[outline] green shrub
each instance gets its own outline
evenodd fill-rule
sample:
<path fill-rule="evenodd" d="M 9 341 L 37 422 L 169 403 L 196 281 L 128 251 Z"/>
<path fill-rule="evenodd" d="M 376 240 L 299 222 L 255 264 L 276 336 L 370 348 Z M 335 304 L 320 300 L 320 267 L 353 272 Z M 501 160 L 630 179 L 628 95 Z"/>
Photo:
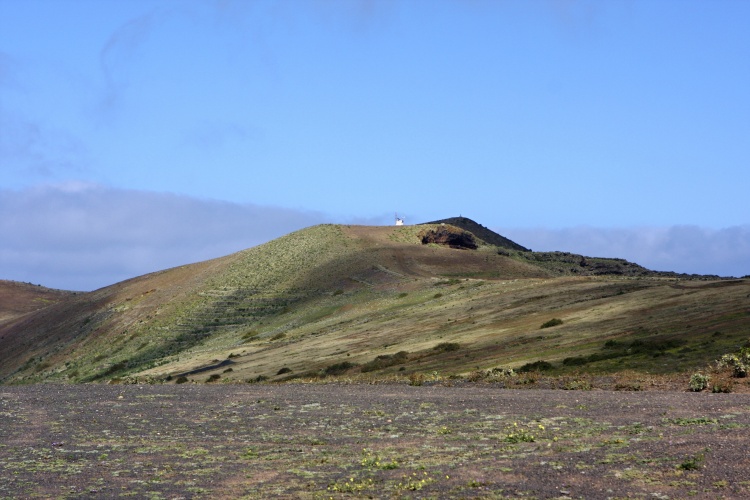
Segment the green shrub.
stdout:
<path fill-rule="evenodd" d="M 186 376 L 179 376 L 175 381 L 176 384 L 180 384 L 188 382 L 188 380 Z"/>
<path fill-rule="evenodd" d="M 558 318 L 554 318 L 542 324 L 540 328 L 541 329 L 557 326 L 563 324 L 563 320 L 562 320 Z"/>
<path fill-rule="evenodd" d="M 522 373 L 537 371 L 544 371 L 551 370 L 554 366 L 549 362 L 542 360 L 534 362 L 525 364 L 518 369 L 517 372 Z"/>
<path fill-rule="evenodd" d="M 691 391 L 695 392 L 699 392 L 707 388 L 710 380 L 710 378 L 708 375 L 704 375 L 700 373 L 694 373 L 691 377 L 689 381 L 689 387 Z"/>
<path fill-rule="evenodd" d="M 282 368 L 278 370 L 277 375 L 280 375 L 292 372 L 292 371 L 290 368 L 286 367 L 282 367 Z"/>
<path fill-rule="evenodd" d="M 325 368 L 323 372 L 326 375 L 339 375 L 344 373 L 350 369 L 358 365 L 347 361 L 343 361 L 345 362 L 336 363 Z"/>
<path fill-rule="evenodd" d="M 718 369 L 728 368 L 732 369 L 733 376 L 737 378 L 744 378 L 748 376 L 748 372 L 750 369 L 750 349 L 744 348 L 737 353 L 723 355 L 717 363 Z"/>
<path fill-rule="evenodd" d="M 206 382 L 214 382 L 220 379 L 221 376 L 218 374 L 212 374 L 207 378 Z"/>
<path fill-rule="evenodd" d="M 373 360 L 363 365 L 361 371 L 364 373 L 382 369 L 407 362 L 408 358 L 408 351 L 400 351 L 392 355 L 379 355 Z"/>

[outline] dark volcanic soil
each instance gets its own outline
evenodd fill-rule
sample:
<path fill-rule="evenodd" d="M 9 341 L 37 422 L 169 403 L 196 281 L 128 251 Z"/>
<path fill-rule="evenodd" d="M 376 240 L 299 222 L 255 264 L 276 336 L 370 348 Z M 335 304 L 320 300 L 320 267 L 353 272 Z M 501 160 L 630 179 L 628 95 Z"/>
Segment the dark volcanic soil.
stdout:
<path fill-rule="evenodd" d="M 388 385 L 184 385 L 178 386 L 41 385 L 0 387 L 0 498 L 116 498 L 124 495 L 139 498 L 341 498 L 345 497 L 414 498 L 750 498 L 750 395 L 665 392 L 629 393 L 601 391 L 506 390 L 484 384 L 459 387 Z"/>

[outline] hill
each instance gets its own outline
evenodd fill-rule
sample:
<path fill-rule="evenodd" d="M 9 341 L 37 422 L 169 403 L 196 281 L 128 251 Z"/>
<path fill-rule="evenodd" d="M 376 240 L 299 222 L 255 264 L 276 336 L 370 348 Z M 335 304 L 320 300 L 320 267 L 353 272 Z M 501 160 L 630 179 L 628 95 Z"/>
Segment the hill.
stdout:
<path fill-rule="evenodd" d="M 285 380 L 293 377 L 341 374 L 384 377 L 430 372 L 458 374 L 500 366 L 519 368 L 543 360 L 554 373 L 585 369 L 604 373 L 629 369 L 660 373 L 691 370 L 743 345 L 747 340 L 749 282 L 745 280 L 689 279 L 672 274 L 656 273 L 619 259 L 596 259 L 560 253 L 537 253 L 495 244 L 503 238 L 462 217 L 425 225 L 390 227 L 322 225 L 301 230 L 259 246 L 218 259 L 174 268 L 128 280 L 90 293 L 62 294 L 60 300 L 35 310 L 20 307 L 0 325 L 0 380 L 6 383 L 103 381 L 121 377 L 190 378 L 197 380 Z M 470 238 L 474 249 L 452 247 L 424 236 L 444 230 Z"/>

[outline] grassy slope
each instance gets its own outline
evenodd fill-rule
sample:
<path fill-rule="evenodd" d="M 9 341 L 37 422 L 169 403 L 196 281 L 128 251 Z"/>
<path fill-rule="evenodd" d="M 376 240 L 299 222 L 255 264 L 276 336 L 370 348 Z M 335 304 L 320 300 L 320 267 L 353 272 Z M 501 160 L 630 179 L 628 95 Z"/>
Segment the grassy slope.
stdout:
<path fill-rule="evenodd" d="M 415 372 L 464 373 L 481 367 L 515 366 L 542 359 L 553 362 L 558 371 L 586 368 L 606 371 L 632 369 L 667 372 L 694 369 L 747 341 L 749 281 L 680 281 L 658 277 L 570 277 L 519 255 L 500 255 L 493 246 L 472 251 L 420 245 L 418 235 L 425 226 L 375 227 L 322 225 L 299 231 L 255 248 L 215 260 L 156 273 L 68 299 L 18 321 L 0 325 L 0 377 L 7 377 L 21 367 L 8 381 L 25 382 L 45 380 L 101 380 L 126 374 L 168 375 L 182 373 L 231 358 L 231 372 L 224 366 L 192 376 L 198 381 L 217 373 L 225 379 L 247 380 L 261 376 L 276 379 L 317 372 L 344 362 L 362 365 L 378 357 L 408 351 L 399 364 L 369 373 L 378 376 Z M 540 326 L 553 317 L 562 319 L 564 324 L 540 330 Z"/>

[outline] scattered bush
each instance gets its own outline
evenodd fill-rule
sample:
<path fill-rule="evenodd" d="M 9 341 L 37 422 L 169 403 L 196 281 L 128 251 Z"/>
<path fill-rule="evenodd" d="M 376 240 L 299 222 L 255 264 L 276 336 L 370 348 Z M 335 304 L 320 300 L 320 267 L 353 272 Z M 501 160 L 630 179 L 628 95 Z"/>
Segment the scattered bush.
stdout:
<path fill-rule="evenodd" d="M 737 353 L 723 355 L 717 363 L 717 367 L 720 369 L 728 368 L 732 370 L 734 378 L 744 378 L 748 376 L 748 372 L 750 368 L 750 349 L 744 348 Z"/>
<path fill-rule="evenodd" d="M 217 374 L 212 374 L 207 378 L 206 382 L 214 382 L 220 379 L 221 375 Z"/>
<path fill-rule="evenodd" d="M 281 332 L 271 337 L 271 339 L 269 340 L 274 341 L 279 340 L 284 338 L 287 335 L 283 332 Z"/>
<path fill-rule="evenodd" d="M 517 370 L 520 373 L 524 373 L 536 371 L 547 371 L 552 369 L 553 365 L 549 362 L 542 360 L 530 363 L 526 363 Z"/>
<path fill-rule="evenodd" d="M 392 355 L 379 355 L 373 360 L 363 365 L 361 371 L 364 373 L 382 369 L 407 362 L 408 358 L 408 351 L 400 351 Z"/>
<path fill-rule="evenodd" d="M 699 392 L 707 388 L 710 380 L 710 378 L 708 375 L 704 375 L 700 373 L 694 373 L 691 377 L 689 381 L 689 387 L 691 391 L 695 392 Z"/>
<path fill-rule="evenodd" d="M 541 329 L 557 326 L 563 324 L 563 320 L 562 320 L 558 318 L 554 318 L 542 324 L 540 328 Z"/>
<path fill-rule="evenodd" d="M 291 373 L 292 371 L 290 368 L 286 367 L 281 367 L 283 368 L 279 369 L 276 375 L 280 375 L 288 373 Z"/>
<path fill-rule="evenodd" d="M 594 389 L 592 385 L 589 381 L 577 379 L 572 380 L 564 380 L 562 385 L 562 389 L 567 390 L 582 390 L 586 391 Z"/>
<path fill-rule="evenodd" d="M 687 471 L 692 471 L 701 469 L 705 458 L 705 452 L 701 452 L 693 456 L 688 457 L 679 465 L 679 469 Z"/>
<path fill-rule="evenodd" d="M 409 376 L 409 385 L 414 386 L 422 386 L 424 382 L 424 375 L 421 373 L 411 373 Z"/>
<path fill-rule="evenodd" d="M 459 343 L 445 342 L 440 343 L 433 347 L 433 350 L 441 352 L 449 352 L 459 350 L 461 346 Z"/>
<path fill-rule="evenodd" d="M 517 376 L 513 369 L 500 367 L 496 367 L 488 370 L 477 370 L 469 373 L 466 378 L 468 382 L 476 382 L 485 379 L 492 381 L 497 381 L 515 377 Z"/>
<path fill-rule="evenodd" d="M 188 380 L 186 376 L 179 376 L 175 381 L 176 384 L 180 384 L 188 382 Z"/>
<path fill-rule="evenodd" d="M 337 363 L 329 366 L 323 370 L 324 375 L 339 375 L 344 373 L 350 369 L 358 365 L 347 361 L 343 362 Z"/>

